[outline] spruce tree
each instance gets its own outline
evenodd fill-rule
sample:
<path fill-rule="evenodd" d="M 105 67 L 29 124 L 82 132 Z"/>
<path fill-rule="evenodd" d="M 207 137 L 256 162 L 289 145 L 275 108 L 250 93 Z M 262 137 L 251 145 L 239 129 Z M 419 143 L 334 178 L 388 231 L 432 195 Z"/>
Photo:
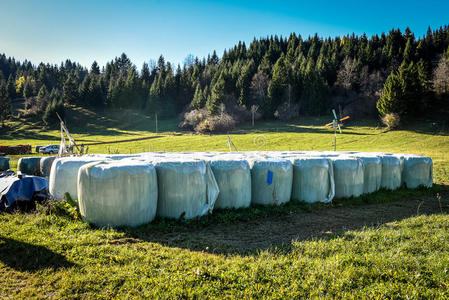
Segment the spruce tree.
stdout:
<path fill-rule="evenodd" d="M 63 93 L 62 98 L 64 102 L 64 103 L 71 104 L 76 104 L 80 102 L 79 99 L 78 87 L 76 75 L 75 76 L 72 72 L 68 77 L 64 83 L 63 88 Z"/>
<path fill-rule="evenodd" d="M 7 96 L 11 101 L 15 99 L 16 98 L 16 94 L 15 81 L 12 75 L 13 74 L 11 74 L 8 79 L 6 86 Z"/>
<path fill-rule="evenodd" d="M 97 62 L 95 61 L 94 61 L 91 66 L 91 70 L 89 71 L 93 74 L 98 75 L 100 74 L 100 69 Z"/>
<path fill-rule="evenodd" d="M 38 111 L 43 111 L 45 110 L 48 103 L 48 98 L 49 96 L 48 91 L 45 85 L 43 85 L 40 89 L 38 94 L 37 97 L 37 101 L 36 103 Z"/>
<path fill-rule="evenodd" d="M 223 73 L 222 73 L 213 87 L 211 91 L 211 95 L 208 99 L 206 103 L 207 111 L 208 109 L 209 114 L 214 115 L 218 113 L 218 109 L 220 104 L 224 102 L 225 94 L 225 82 L 224 78 Z"/>
<path fill-rule="evenodd" d="M 394 113 L 398 114 L 402 117 L 406 112 L 406 105 L 404 97 L 404 84 L 400 78 L 399 75 L 394 72 L 391 72 L 386 81 L 380 98 L 377 102 L 376 106 L 379 112 L 382 116 L 390 113 Z"/>
<path fill-rule="evenodd" d="M 7 93 L 7 89 L 4 83 L 0 81 L 0 118 L 2 123 L 2 127 L 4 127 L 4 123 L 6 119 L 7 119 L 11 112 L 11 103 Z"/>
<path fill-rule="evenodd" d="M 202 93 L 201 87 L 199 83 L 197 83 L 194 96 L 192 102 L 191 101 L 191 106 L 196 109 L 198 109 L 204 106 L 203 95 L 203 91 Z"/>
<path fill-rule="evenodd" d="M 265 114 L 271 117 L 274 112 L 278 106 L 288 100 L 287 93 L 289 72 L 288 71 L 285 64 L 285 59 L 283 55 L 282 55 L 275 64 L 273 68 L 272 79 L 268 87 L 268 96 L 270 101 L 268 106 L 262 108 Z"/>

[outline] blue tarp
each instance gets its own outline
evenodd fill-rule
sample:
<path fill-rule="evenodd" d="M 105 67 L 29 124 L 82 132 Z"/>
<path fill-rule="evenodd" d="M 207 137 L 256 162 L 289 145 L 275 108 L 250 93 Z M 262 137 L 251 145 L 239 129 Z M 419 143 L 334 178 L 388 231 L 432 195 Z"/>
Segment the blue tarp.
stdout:
<path fill-rule="evenodd" d="M 33 197 L 38 193 L 46 193 L 48 189 L 48 180 L 44 178 L 36 176 L 32 176 L 24 175 L 21 179 L 16 176 L 13 171 L 8 171 L 0 173 L 0 210 L 4 210 L 9 208 L 13 206 L 16 201 L 26 201 L 30 202 L 33 201 Z"/>

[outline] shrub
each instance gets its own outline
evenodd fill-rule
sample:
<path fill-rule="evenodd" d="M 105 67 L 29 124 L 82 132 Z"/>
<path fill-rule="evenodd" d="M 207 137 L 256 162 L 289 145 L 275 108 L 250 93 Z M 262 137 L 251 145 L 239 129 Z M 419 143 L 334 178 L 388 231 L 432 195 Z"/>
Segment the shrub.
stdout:
<path fill-rule="evenodd" d="M 398 127 L 400 123 L 400 117 L 398 114 L 394 113 L 389 113 L 385 115 L 384 115 L 381 120 L 386 125 L 388 130 L 390 130 L 394 129 Z"/>
<path fill-rule="evenodd" d="M 209 131 L 214 132 L 226 132 L 234 129 L 236 124 L 234 118 L 230 115 L 224 112 L 221 116 L 217 116 L 210 119 L 209 122 L 208 127 Z"/>
<path fill-rule="evenodd" d="M 207 132 L 226 132 L 234 129 L 237 122 L 236 117 L 232 114 L 227 113 L 223 104 L 222 106 L 222 112 L 218 115 L 210 115 L 206 108 L 199 109 L 195 109 L 184 114 L 184 119 L 180 122 L 179 127 L 184 129 L 193 130 L 200 133 Z M 248 115 L 246 108 L 239 109 L 232 110 L 237 113 L 235 114 L 245 120 L 247 119 L 246 115 Z"/>
<path fill-rule="evenodd" d="M 195 128 L 206 119 L 209 115 L 207 111 L 207 109 L 203 108 L 201 109 L 195 109 L 184 114 L 184 118 L 178 126 L 181 128 L 189 130 L 196 130 Z"/>

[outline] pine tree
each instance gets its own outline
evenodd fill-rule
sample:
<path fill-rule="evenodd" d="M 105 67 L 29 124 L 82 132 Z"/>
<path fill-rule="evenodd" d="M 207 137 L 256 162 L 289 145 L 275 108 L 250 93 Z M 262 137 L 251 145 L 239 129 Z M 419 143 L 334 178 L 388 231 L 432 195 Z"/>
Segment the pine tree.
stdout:
<path fill-rule="evenodd" d="M 23 97 L 28 99 L 32 97 L 34 95 L 33 91 L 33 87 L 31 81 L 28 79 L 27 79 L 24 85 L 23 93 Z"/>
<path fill-rule="evenodd" d="M 287 94 L 289 73 L 285 64 L 285 59 L 283 55 L 282 55 L 275 64 L 273 68 L 272 79 L 268 87 L 268 96 L 270 101 L 268 106 L 262 108 L 265 114 L 271 117 L 274 112 L 278 106 L 288 100 L 288 92 Z"/>
<path fill-rule="evenodd" d="M 415 54 L 414 51 L 413 46 L 411 40 L 411 38 L 410 37 L 407 41 L 406 45 L 404 50 L 403 59 L 406 63 L 410 63 L 413 59 Z"/>
<path fill-rule="evenodd" d="M 224 102 L 225 94 L 225 82 L 224 78 L 223 73 L 222 73 L 213 87 L 211 91 L 211 95 L 208 99 L 206 103 L 207 111 L 208 109 L 209 114 L 214 115 L 218 113 L 218 109 L 220 104 Z"/>
<path fill-rule="evenodd" d="M 62 99 L 60 94 L 58 90 L 53 88 L 50 94 L 50 100 L 45 110 L 45 112 L 43 116 L 43 120 L 46 125 L 54 125 L 59 123 L 59 119 L 57 116 L 58 113 L 61 118 L 64 118 L 65 112 L 63 99 Z"/>
<path fill-rule="evenodd" d="M 13 74 L 11 74 L 8 79 L 6 86 L 7 95 L 8 99 L 13 100 L 16 98 L 15 80 L 14 79 L 12 75 Z"/>
<path fill-rule="evenodd" d="M 198 109 L 204 106 L 205 103 L 204 102 L 203 91 L 202 93 L 201 87 L 199 83 L 197 83 L 194 96 L 192 102 L 191 101 L 191 106 L 196 109 Z"/>
<path fill-rule="evenodd" d="M 68 77 L 64 83 L 63 88 L 63 92 L 62 99 L 64 103 L 71 104 L 76 104 L 80 102 L 79 100 L 78 85 L 76 77 L 72 72 Z"/>
<path fill-rule="evenodd" d="M 37 96 L 37 101 L 36 103 L 38 111 L 43 111 L 45 110 L 48 103 L 48 99 L 49 95 L 48 96 L 48 91 L 45 85 L 42 85 Z"/>
<path fill-rule="evenodd" d="M 100 69 L 97 62 L 95 61 L 94 61 L 91 66 L 91 70 L 89 71 L 93 74 L 98 75 L 100 74 Z"/>
<path fill-rule="evenodd" d="M 395 113 L 401 116 L 406 113 L 406 105 L 404 97 L 404 84 L 401 80 L 398 74 L 391 72 L 386 81 L 384 85 L 383 91 L 381 96 L 376 105 L 378 110 L 381 115 L 385 115 L 391 113 Z"/>
<path fill-rule="evenodd" d="M 4 83 L 0 82 L 0 118 L 2 123 L 2 127 L 4 127 L 4 123 L 6 119 L 7 119 L 11 112 L 11 103 L 9 98 L 7 94 L 7 89 Z"/>

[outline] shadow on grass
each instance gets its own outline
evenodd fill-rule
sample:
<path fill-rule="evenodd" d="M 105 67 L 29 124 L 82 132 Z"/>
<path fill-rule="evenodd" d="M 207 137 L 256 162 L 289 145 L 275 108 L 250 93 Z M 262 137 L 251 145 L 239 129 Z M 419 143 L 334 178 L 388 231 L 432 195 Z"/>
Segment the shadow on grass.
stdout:
<path fill-rule="evenodd" d="M 288 251 L 291 247 L 293 241 L 301 241 L 319 239 L 331 239 L 337 237 L 348 230 L 360 230 L 368 226 L 377 226 L 394 221 L 398 221 L 423 214 L 449 213 L 449 185 L 435 185 L 430 189 L 422 189 L 414 190 L 400 189 L 396 191 L 380 191 L 373 194 L 351 199 L 340 199 L 328 204 L 312 204 L 292 202 L 282 206 L 272 207 L 255 206 L 246 209 L 230 210 L 217 210 L 211 215 L 192 220 L 170 220 L 159 218 L 150 224 L 134 228 L 122 228 L 118 229 L 134 240 L 157 243 L 170 247 L 174 247 L 217 254 L 228 254 L 253 255 L 259 251 L 267 250 L 272 251 Z"/>
<path fill-rule="evenodd" d="M 0 262 L 4 263 L 7 266 L 19 271 L 29 271 L 31 272 L 43 269 L 51 268 L 56 269 L 74 266 L 74 264 L 66 260 L 64 256 L 54 252 L 43 246 L 38 246 L 24 242 L 0 236 Z"/>

